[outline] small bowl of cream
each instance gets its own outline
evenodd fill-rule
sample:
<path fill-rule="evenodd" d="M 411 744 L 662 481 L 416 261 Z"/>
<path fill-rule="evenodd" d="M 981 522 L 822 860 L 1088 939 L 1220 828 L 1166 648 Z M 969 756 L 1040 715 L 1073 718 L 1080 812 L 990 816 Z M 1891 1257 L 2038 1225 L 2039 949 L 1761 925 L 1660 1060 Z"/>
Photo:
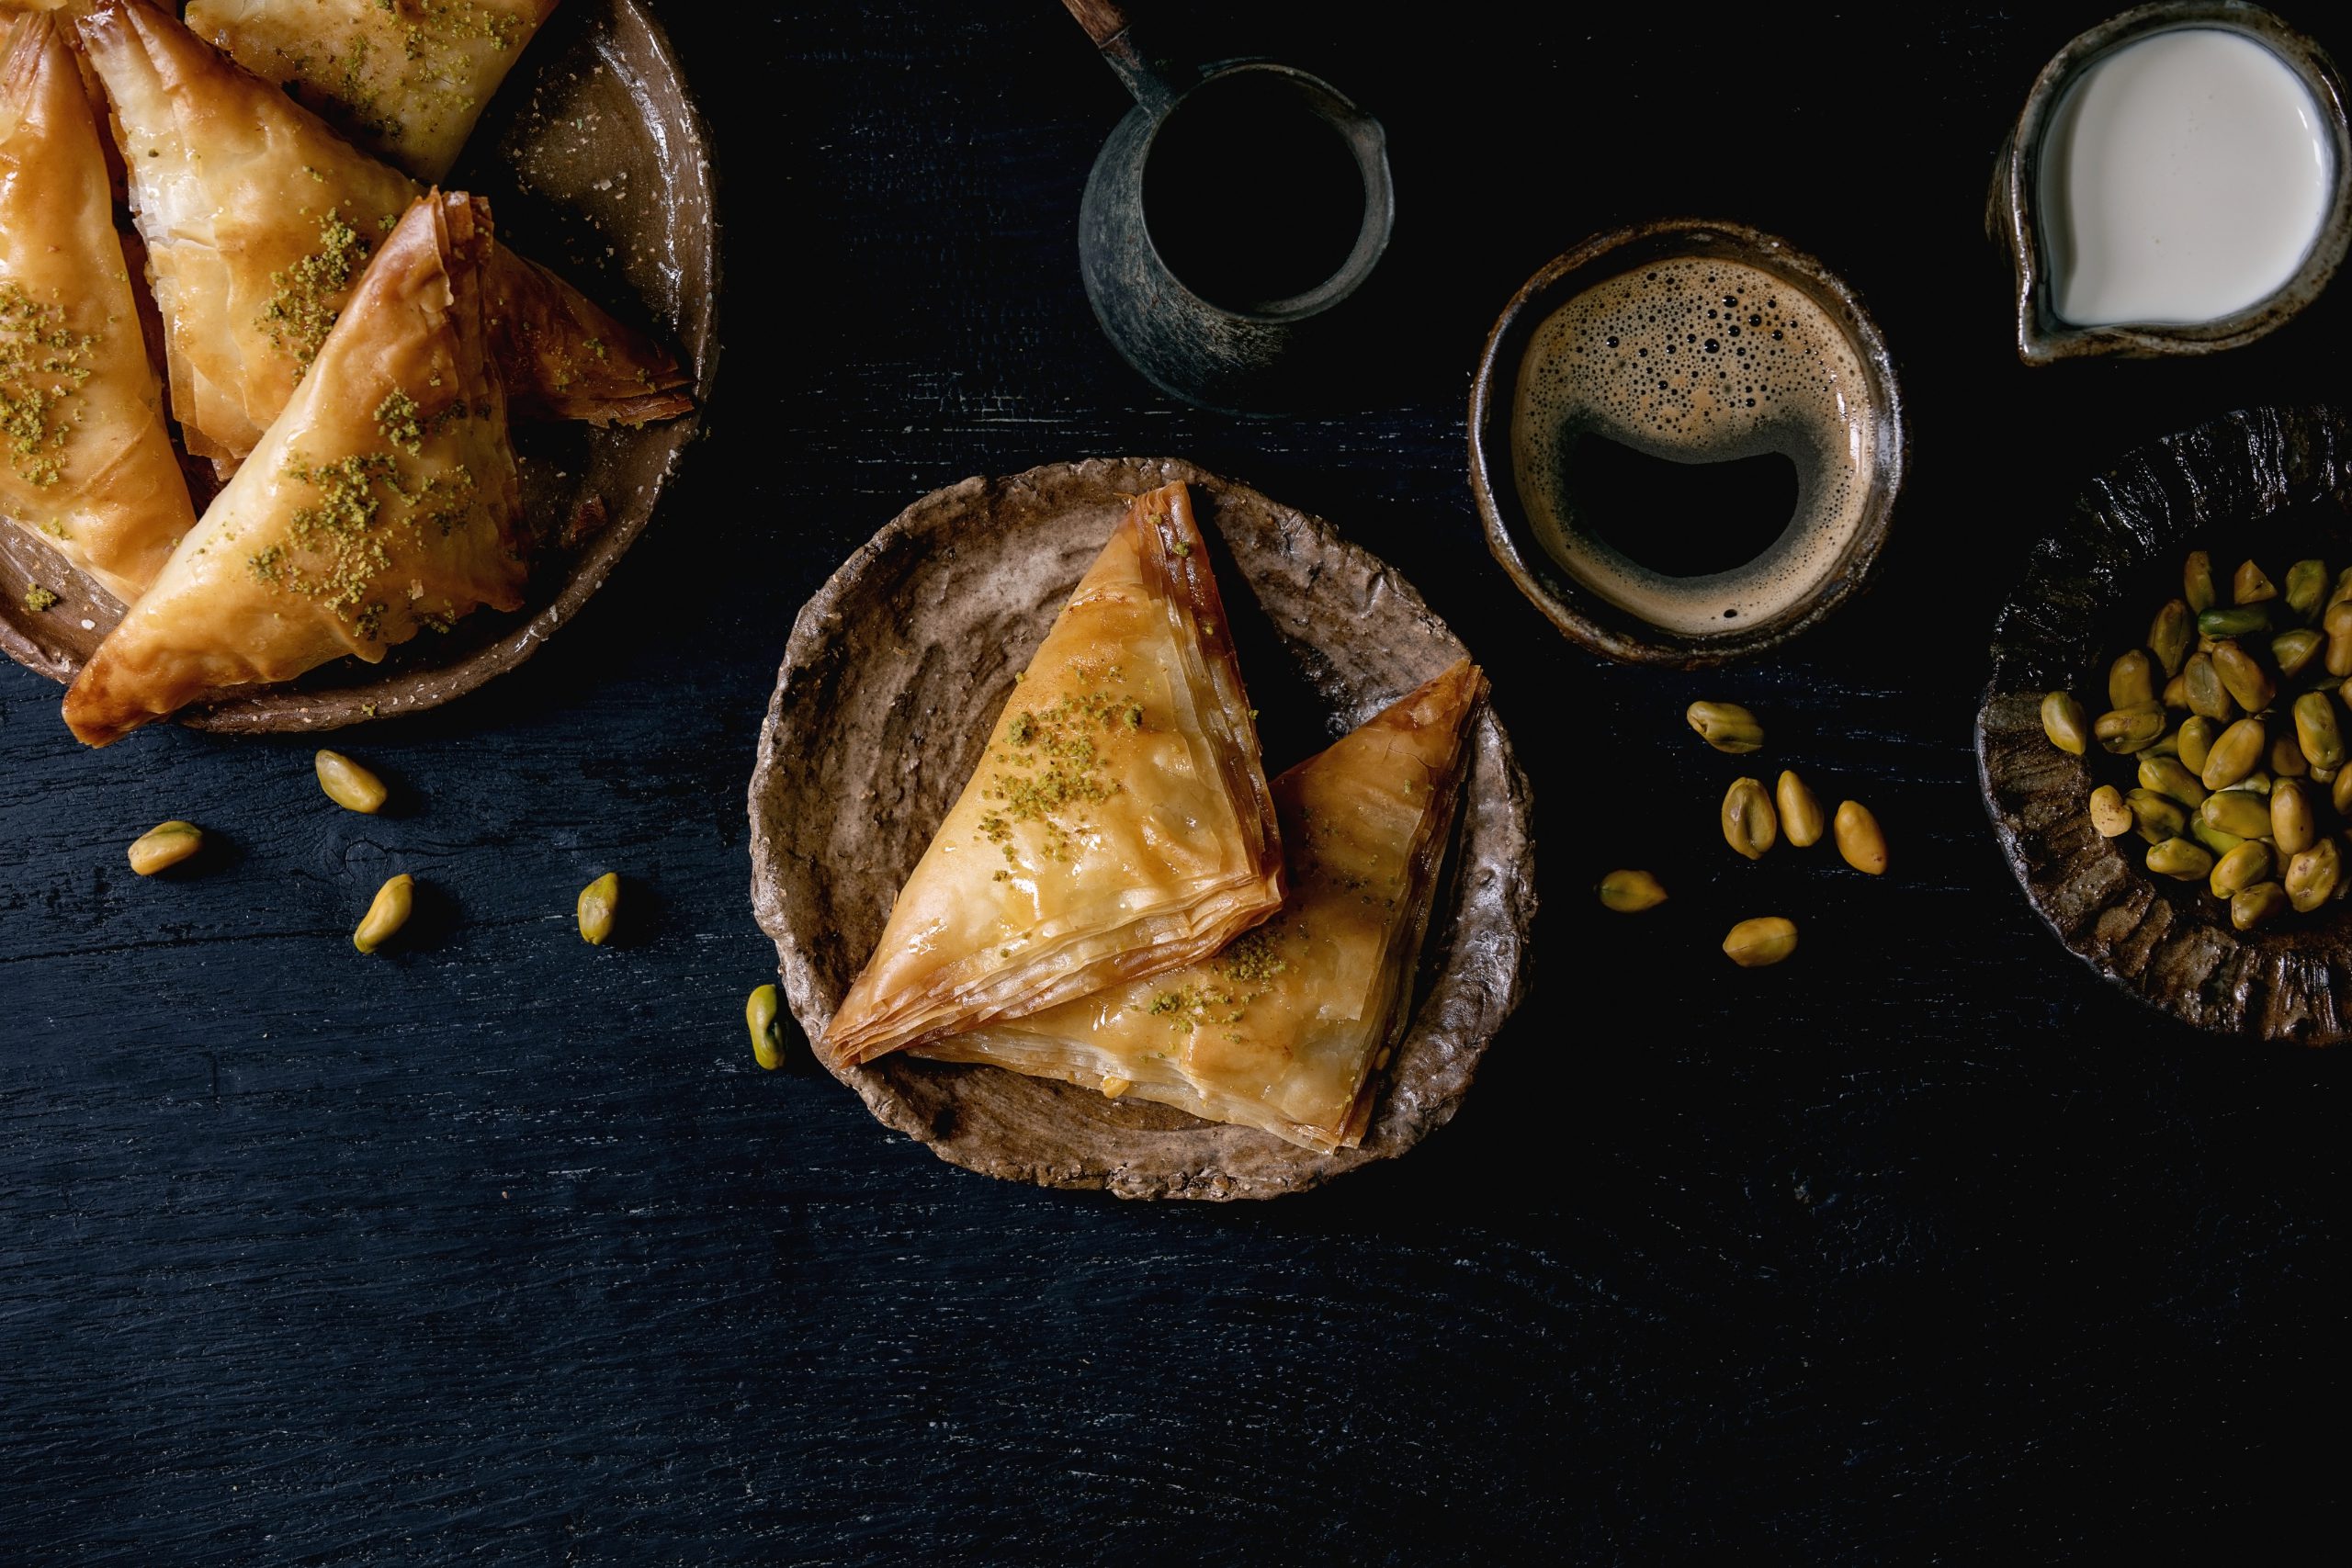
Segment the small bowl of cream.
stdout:
<path fill-rule="evenodd" d="M 2245 344 L 2279 327 L 2323 290 L 2352 243 L 2352 142 L 2341 79 L 2326 54 L 2268 11 L 2230 0 L 2191 0 L 2135 7 L 2072 39 L 2039 74 L 2002 157 L 1987 220 L 2009 248 L 2017 272 L 2017 350 L 2029 366 L 2078 356 L 2199 354 Z"/>

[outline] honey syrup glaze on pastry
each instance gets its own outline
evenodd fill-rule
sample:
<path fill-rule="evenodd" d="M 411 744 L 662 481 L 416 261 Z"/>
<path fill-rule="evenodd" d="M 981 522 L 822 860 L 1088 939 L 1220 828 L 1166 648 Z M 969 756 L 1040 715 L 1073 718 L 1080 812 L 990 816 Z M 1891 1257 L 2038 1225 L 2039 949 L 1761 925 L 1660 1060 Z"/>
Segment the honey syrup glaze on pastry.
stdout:
<path fill-rule="evenodd" d="M 448 172 L 484 106 L 558 0 L 189 0 L 186 17 L 190 28 L 266 81 L 285 83 L 307 107 L 419 178 L 437 181 Z"/>
<path fill-rule="evenodd" d="M 1181 482 L 1137 497 L 1047 633 L 993 727 L 978 764 L 898 896 L 876 947 L 828 1026 L 820 1049 L 845 1066 L 1204 958 L 1281 906 L 1281 846 L 1253 721 L 1205 548 Z"/>
<path fill-rule="evenodd" d="M 144 590 L 194 520 L 188 492 L 168 434 L 160 387 L 147 356 L 130 268 L 116 233 L 100 134 L 79 71 L 56 21 L 44 14 L 13 17 L 0 12 L 0 513 L 129 602 Z"/>
<path fill-rule="evenodd" d="M 136 604 L 95 651 L 68 692 L 63 713 L 77 738 L 99 746 L 218 687 L 289 679 L 346 653 L 377 662 L 389 648 L 484 606 L 518 609 L 526 571 L 518 530 L 519 493 L 501 384 L 490 360 L 483 275 L 491 245 L 487 203 L 452 193 L 418 200 L 378 253 L 291 400 Z"/>
<path fill-rule="evenodd" d="M 1419 951 L 1468 754 L 1469 721 L 1485 686 L 1478 670 L 1463 660 L 1272 784 L 1290 877 L 1283 909 L 1204 961 L 915 1048 L 916 1055 L 991 1065 L 1174 1106 L 1204 1119 L 1247 1125 L 1319 1152 L 1359 1145 L 1368 1123 L 1376 1074 L 1408 1021 Z"/>
<path fill-rule="evenodd" d="M 1679 257 L 1655 262 L 1589 288 L 1558 308 L 1537 329 L 1521 361 L 1510 432 L 1516 491 L 1544 549 L 1583 587 L 1653 626 L 1690 637 L 1732 634 L 1790 609 L 1837 570 L 1860 535 L 1870 502 L 1879 417 L 1870 382 L 1840 326 L 1802 289 L 1758 268 L 1718 257 Z M 1671 463 L 1727 463 L 1777 453 L 1795 465 L 1794 513 L 1774 541 L 1744 565 L 1698 575 L 1674 577 L 1642 565 L 1582 525 L 1577 507 L 1578 446 L 1596 437 Z M 1667 531 L 1704 525 L 1707 519 L 1659 516 L 1651 525 Z"/>
<path fill-rule="evenodd" d="M 98 0 L 78 24 L 87 57 L 107 91 L 164 330 L 173 407 L 191 452 L 233 462 L 249 451 L 291 394 L 375 248 L 422 189 L 403 175 L 359 151 L 272 85 L 250 74 L 146 0 Z M 635 424 L 687 412 L 686 377 L 673 357 L 535 265 L 493 243 L 484 269 L 492 350 L 518 413 Z"/>

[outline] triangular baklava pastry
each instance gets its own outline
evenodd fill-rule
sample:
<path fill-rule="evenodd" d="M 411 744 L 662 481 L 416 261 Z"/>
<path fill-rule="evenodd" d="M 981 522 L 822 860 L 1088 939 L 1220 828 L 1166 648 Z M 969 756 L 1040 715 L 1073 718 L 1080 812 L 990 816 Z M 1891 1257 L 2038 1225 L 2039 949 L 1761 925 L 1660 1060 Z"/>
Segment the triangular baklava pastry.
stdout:
<path fill-rule="evenodd" d="M 127 604 L 144 590 L 194 520 L 188 491 L 170 441 L 158 380 L 148 358 L 130 271 L 115 229 L 99 131 L 73 53 L 50 16 L 0 16 L 0 514 L 32 533 Z"/>
<path fill-rule="evenodd" d="M 1332 746 L 1273 781 L 1291 886 L 1282 912 L 1205 961 L 918 1047 L 917 1055 L 989 1065 L 1175 1106 L 1206 1120 L 1245 1124 L 1319 1152 L 1360 1144 L 1370 1116 L 1372 1083 L 1405 1027 L 1437 874 L 1451 831 L 1468 750 L 1469 720 L 1485 686 L 1466 660 L 1452 667 Z"/>
<path fill-rule="evenodd" d="M 481 110 L 558 0 L 190 0 L 186 12 L 188 26 L 264 81 L 283 84 L 311 108 L 359 141 L 424 181 L 440 180 L 454 164 Z"/>
<path fill-rule="evenodd" d="M 481 271 L 491 241 L 487 203 L 460 195 L 435 195 L 414 204 L 376 256 L 290 402 L 130 612 L 96 650 L 66 694 L 64 716 L 79 739 L 100 746 L 217 688 L 287 680 L 346 653 L 372 662 L 427 626 L 443 628 L 480 606 L 519 608 L 526 573 L 518 533 L 519 492 L 500 382 L 489 365 Z"/>
<path fill-rule="evenodd" d="M 403 175 L 353 147 L 325 124 L 143 0 L 99 0 L 79 23 L 87 56 L 105 85 L 153 288 L 164 324 L 173 409 L 190 451 L 232 463 L 242 458 L 285 405 L 376 248 L 421 188 Z M 671 356 L 544 270 L 494 244 L 484 265 L 492 350 L 517 411 L 601 423 L 638 423 L 686 412 L 685 376 Z"/>
<path fill-rule="evenodd" d="M 1280 906 L 1281 849 L 1255 731 L 1210 565 L 1182 483 L 1138 497 L 1041 644 L 996 724 L 979 764 L 899 894 L 874 953 L 832 1020 L 822 1048 L 842 1066 L 1042 1008 L 1207 955 Z"/>

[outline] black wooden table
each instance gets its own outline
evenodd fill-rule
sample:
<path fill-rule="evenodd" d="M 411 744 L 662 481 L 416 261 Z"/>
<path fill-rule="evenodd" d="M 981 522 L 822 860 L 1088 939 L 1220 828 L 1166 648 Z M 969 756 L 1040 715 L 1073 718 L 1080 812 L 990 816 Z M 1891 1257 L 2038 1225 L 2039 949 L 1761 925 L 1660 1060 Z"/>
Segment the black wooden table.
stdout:
<path fill-rule="evenodd" d="M 2172 1555 L 2279 1534 L 2340 1487 L 2346 1061 L 2189 1034 L 2102 985 L 2040 927 L 1995 852 L 1973 781 L 1970 728 L 1994 606 L 2074 491 L 2124 448 L 2237 406 L 2335 393 L 2352 288 L 2260 344 L 2203 363 L 2020 367 L 1981 206 L 1996 145 L 2040 63 L 2104 6 L 1806 8 L 1714 18 L 1661 6 L 1402 19 L 1340 5 L 1168 6 L 1198 53 L 1284 56 L 1344 85 L 1386 120 L 1397 174 L 1393 380 L 1369 412 L 1248 423 L 1183 409 L 1139 382 L 1096 332 L 1074 265 L 1079 192 L 1124 95 L 1050 0 L 769 6 L 671 0 L 663 8 L 716 125 L 731 248 L 721 386 L 673 495 L 607 589 L 528 666 L 447 709 L 344 737 L 396 784 L 397 807 L 371 820 L 324 805 L 302 739 L 223 739 L 163 727 L 102 754 L 74 745 L 41 678 L 0 671 L 0 1559 L 128 1563 L 1758 1560 L 1856 1562 Z M 756 728 L 795 608 L 854 546 L 917 494 L 968 474 L 1126 452 L 1182 455 L 1327 517 L 1399 566 L 1479 651 L 1536 782 L 1543 894 L 1535 988 L 1458 1121 L 1405 1160 L 1271 1206 L 1125 1205 L 978 1179 L 883 1131 L 796 1045 L 787 1071 L 755 1070 L 740 1008 L 775 963 L 749 912 L 744 795 Z M 1913 471 L 1875 591 L 1783 656 L 1703 678 L 1599 666 L 1555 636 L 1487 559 L 1464 483 L 1466 378 L 1491 316 L 1533 267 L 1595 229 L 1658 214 L 1727 216 L 1791 236 L 1858 286 L 1895 350 L 1914 420 Z M 1694 743 L 1679 716 L 1702 694 L 1756 707 L 1784 761 L 1877 805 L 1896 857 L 1883 883 L 1786 852 L 1751 867 L 1718 844 L 1715 803 L 1736 765 Z M 122 846 L 163 818 L 199 820 L 229 846 L 209 874 L 163 884 L 130 876 Z M 437 890 L 409 950 L 362 961 L 347 933 L 393 866 Z M 1751 975 L 1714 952 L 1730 919 L 1770 905 L 1806 922 L 1797 959 Z M 1609 917 L 1589 888 L 1634 842 L 1677 893 L 1655 917 Z M 627 875 L 638 918 L 603 952 L 572 934 L 572 896 L 604 870 Z M 2293 16 L 2349 58 L 2352 32 L 2310 6 Z"/>

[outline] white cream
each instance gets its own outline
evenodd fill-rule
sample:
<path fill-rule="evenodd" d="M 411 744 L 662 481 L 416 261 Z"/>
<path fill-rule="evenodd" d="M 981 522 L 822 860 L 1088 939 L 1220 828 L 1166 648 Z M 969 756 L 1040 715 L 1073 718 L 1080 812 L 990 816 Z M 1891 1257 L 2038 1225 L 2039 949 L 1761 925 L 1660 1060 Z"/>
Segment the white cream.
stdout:
<path fill-rule="evenodd" d="M 2331 137 L 2322 108 L 2295 71 L 2275 52 L 2245 35 L 2215 28 L 2186 28 L 2140 39 L 2096 61 L 2067 88 L 2042 137 L 2038 210 L 2050 262 L 2052 308 L 2060 318 L 2079 325 L 2204 322 L 2255 306 L 2290 282 L 2316 241 L 2330 204 L 2335 175 Z"/>

